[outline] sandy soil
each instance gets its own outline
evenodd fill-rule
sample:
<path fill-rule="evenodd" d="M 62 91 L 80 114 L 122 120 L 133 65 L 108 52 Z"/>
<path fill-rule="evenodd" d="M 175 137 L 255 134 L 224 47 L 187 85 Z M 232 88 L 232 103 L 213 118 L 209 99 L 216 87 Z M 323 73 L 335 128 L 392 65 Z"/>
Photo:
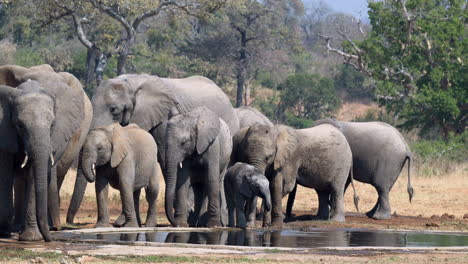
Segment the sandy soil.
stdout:
<path fill-rule="evenodd" d="M 153 263 L 321 263 L 424 263 L 428 262 L 441 263 L 468 263 L 468 249 L 446 249 L 442 248 L 426 250 L 414 249 L 399 250 L 383 249 L 363 249 L 349 248 L 345 250 L 329 249 L 289 250 L 248 249 L 240 248 L 208 246 L 154 245 L 119 245 L 113 246 L 77 243 L 54 242 L 50 243 L 30 243 L 18 242 L 13 239 L 2 239 L 0 243 L 0 263 L 125 263 L 130 262 Z M 379 221 L 367 218 L 363 213 L 372 208 L 377 198 L 375 191 L 371 186 L 356 182 L 356 187 L 360 200 L 360 212 L 356 212 L 352 202 L 352 191 L 346 193 L 345 207 L 347 211 L 346 222 L 342 223 L 314 220 L 317 201 L 315 191 L 304 188 L 299 188 L 294 208 L 295 218 L 285 224 L 285 228 L 299 229 L 312 227 L 323 228 L 361 228 L 468 231 L 468 175 L 466 165 L 444 178 L 412 176 L 412 184 L 415 190 L 415 196 L 412 203 L 409 203 L 406 191 L 407 177 L 406 173 L 402 174 L 391 192 L 391 198 L 393 217 L 389 220 Z M 94 188 L 88 188 L 87 196 L 75 220 L 75 225 L 64 225 L 62 229 L 93 228 L 96 219 L 96 206 L 93 196 Z M 63 201 L 61 211 L 64 224 L 74 176 L 68 178 L 62 193 Z M 119 192 L 110 193 L 110 206 L 111 221 L 115 219 L 120 212 Z M 162 227 L 168 224 L 163 208 L 164 186 L 162 182 L 162 193 L 158 200 L 159 208 L 158 222 Z M 143 203 L 141 212 L 145 212 L 147 204 Z M 286 203 L 286 197 L 282 202 Z M 257 225 L 262 224 L 258 220 Z"/>

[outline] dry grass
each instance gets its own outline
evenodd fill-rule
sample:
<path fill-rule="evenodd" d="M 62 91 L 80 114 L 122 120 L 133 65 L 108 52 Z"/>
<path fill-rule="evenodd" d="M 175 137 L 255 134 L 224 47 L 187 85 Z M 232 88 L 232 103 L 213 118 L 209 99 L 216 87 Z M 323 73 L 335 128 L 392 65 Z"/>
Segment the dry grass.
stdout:
<path fill-rule="evenodd" d="M 452 215 L 459 219 L 468 213 L 468 162 L 457 167 L 451 172 L 442 177 L 427 177 L 418 175 L 417 171 L 412 170 L 412 183 L 415 193 L 412 203 L 409 202 L 406 189 L 407 185 L 407 179 L 406 168 L 404 168 L 398 180 L 390 193 L 390 199 L 392 207 L 392 211 L 399 215 L 431 217 L 433 215 L 441 215 L 445 213 Z M 377 193 L 371 185 L 355 182 L 356 189 L 360 199 L 360 208 L 361 212 L 365 212 L 371 209 L 374 205 L 377 199 Z M 302 187 L 298 187 L 298 190 L 294 210 L 301 210 L 306 211 L 318 207 L 317 197 L 315 191 Z M 73 186 L 76 172 L 70 171 L 65 181 L 61 194 L 64 199 L 65 206 L 67 207 L 73 190 Z M 347 212 L 356 212 L 353 204 L 351 187 L 345 195 L 345 207 Z M 86 200 L 95 200 L 94 184 L 89 184 L 86 193 Z M 158 200 L 159 208 L 163 208 L 164 188 L 164 182 L 161 178 L 160 193 Z M 109 197 L 114 201 L 120 201 L 119 192 L 111 188 Z M 283 198 L 284 207 L 285 209 L 287 199 Z"/>

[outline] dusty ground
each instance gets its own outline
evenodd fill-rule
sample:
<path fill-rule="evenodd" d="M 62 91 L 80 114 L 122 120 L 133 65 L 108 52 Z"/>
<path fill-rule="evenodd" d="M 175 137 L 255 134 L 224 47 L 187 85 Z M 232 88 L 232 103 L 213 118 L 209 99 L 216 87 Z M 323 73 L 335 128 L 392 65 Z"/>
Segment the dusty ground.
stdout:
<path fill-rule="evenodd" d="M 412 249 L 400 250 L 378 249 L 350 249 L 346 250 L 327 249 L 291 250 L 245 249 L 209 246 L 201 248 L 196 246 L 166 245 L 121 245 L 113 246 L 56 242 L 50 243 L 21 243 L 12 239 L 0 240 L 0 263 L 126 263 L 130 262 L 153 263 L 311 263 L 425 263 L 468 263 L 468 249 L 433 249 L 426 251 Z M 345 223 L 312 220 L 317 206 L 316 194 L 311 190 L 299 187 L 293 212 L 296 214 L 296 220 L 285 224 L 285 227 L 298 228 L 309 227 L 332 228 L 338 227 L 431 230 L 468 231 L 468 214 L 468 171 L 466 166 L 462 166 L 444 178 L 412 176 L 412 184 L 415 190 L 415 196 L 410 204 L 406 193 L 407 175 L 403 173 L 393 189 L 391 195 L 392 210 L 394 214 L 391 220 L 379 221 L 369 219 L 363 214 L 374 206 L 377 196 L 372 187 L 361 183 L 356 183 L 357 192 L 360 197 L 360 212 L 356 212 L 352 202 L 352 191 L 346 194 L 346 205 L 347 215 Z M 95 202 L 93 198 L 94 188 L 88 188 L 85 202 L 75 220 L 76 225 L 64 225 L 64 229 L 92 227 L 96 220 Z M 71 192 L 74 175 L 68 179 L 62 194 L 63 198 L 62 209 L 63 223 Z M 120 212 L 119 194 L 113 191 L 110 195 L 110 207 L 111 220 L 115 219 Z M 167 225 L 162 204 L 163 190 L 159 200 L 159 225 Z M 142 212 L 146 211 L 146 205 L 142 205 Z"/>

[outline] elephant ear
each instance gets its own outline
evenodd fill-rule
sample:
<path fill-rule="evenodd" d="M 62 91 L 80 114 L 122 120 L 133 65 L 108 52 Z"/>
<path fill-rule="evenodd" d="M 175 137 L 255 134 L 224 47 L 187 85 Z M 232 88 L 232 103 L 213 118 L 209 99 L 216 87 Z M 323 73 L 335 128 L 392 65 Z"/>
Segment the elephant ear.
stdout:
<path fill-rule="evenodd" d="M 26 68 L 20 66 L 12 65 L 8 65 L 4 66 L 0 66 L 0 85 L 6 85 L 12 87 L 16 87 L 20 84 L 25 81 L 24 77 L 30 70 Z"/>
<path fill-rule="evenodd" d="M 130 141 L 126 128 L 121 127 L 120 124 L 116 123 L 111 125 L 113 129 L 112 138 L 112 144 L 111 163 L 111 167 L 114 168 L 118 166 L 123 160 L 126 157 L 130 150 Z"/>
<path fill-rule="evenodd" d="M 196 145 L 197 153 L 201 154 L 206 151 L 209 146 L 217 137 L 220 131 L 221 124 L 218 115 L 217 115 L 206 107 L 202 107 L 194 111 L 198 114 L 198 119 L 196 127 L 197 136 L 196 139 Z"/>
<path fill-rule="evenodd" d="M 245 128 L 241 128 L 233 137 L 233 147 L 231 157 L 231 164 L 233 164 L 236 162 L 241 162 L 240 152 L 242 147 L 241 145 L 250 127 L 243 127 Z"/>
<path fill-rule="evenodd" d="M 8 86 L 0 85 L 0 146 L 0 150 L 6 151 L 10 153 L 15 153 L 18 151 L 18 147 L 17 134 L 11 119 L 12 110 L 10 104 L 13 99 L 20 94 L 20 91 L 12 87 Z"/>
<path fill-rule="evenodd" d="M 67 145 L 71 138 L 80 127 L 84 118 L 84 113 L 85 105 L 84 96 L 86 96 L 79 81 L 70 74 L 69 78 L 63 78 L 62 75 L 56 73 L 42 72 L 37 72 L 38 78 L 45 90 L 54 97 L 55 105 L 55 119 L 54 126 L 52 129 L 51 139 L 55 147 L 55 153 L 60 155 L 64 152 Z"/>
<path fill-rule="evenodd" d="M 51 72 L 55 72 L 53 68 L 48 64 L 44 64 L 35 66 L 29 68 L 29 70 L 34 71 L 42 71 Z"/>
<path fill-rule="evenodd" d="M 277 139 L 277 150 L 276 155 L 274 161 L 274 169 L 279 170 L 285 166 L 291 159 L 291 157 L 296 150 L 298 146 L 298 142 L 297 137 L 295 132 L 292 128 L 285 126 L 281 125 L 277 127 L 279 131 Z"/>
<path fill-rule="evenodd" d="M 143 129 L 147 131 L 161 123 L 167 121 L 170 110 L 174 107 L 178 107 L 178 102 L 173 90 L 165 84 L 161 78 L 153 76 L 148 76 L 146 81 L 142 83 L 139 87 L 136 87 L 136 91 L 134 108 L 130 122 L 132 123 L 136 123 Z M 184 112 L 177 109 L 182 113 Z"/>

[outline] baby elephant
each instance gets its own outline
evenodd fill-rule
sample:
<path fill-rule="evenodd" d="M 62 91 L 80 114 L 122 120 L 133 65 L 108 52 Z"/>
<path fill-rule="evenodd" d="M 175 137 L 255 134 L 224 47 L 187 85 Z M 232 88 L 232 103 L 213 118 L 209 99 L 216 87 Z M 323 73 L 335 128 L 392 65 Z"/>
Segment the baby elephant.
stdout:
<path fill-rule="evenodd" d="M 96 227 L 109 226 L 109 219 L 107 199 L 108 195 L 108 182 L 114 188 L 120 191 L 123 213 L 125 220 L 123 227 L 138 227 L 140 223 L 139 214 L 139 199 L 141 188 L 146 188 L 146 198 L 149 204 L 146 222 L 147 227 L 156 227 L 156 205 L 159 188 L 159 173 L 157 159 L 157 146 L 152 136 L 147 132 L 134 124 L 123 127 L 118 124 L 113 124 L 105 127 L 101 127 L 91 131 L 88 135 L 82 150 L 81 165 L 84 176 L 90 182 L 96 181 L 96 191 L 98 211 L 98 220 Z"/>
<path fill-rule="evenodd" d="M 247 164 L 248 163 L 237 162 L 227 170 L 224 183 L 225 190 L 228 209 L 229 219 L 228 226 L 232 227 L 236 226 L 242 228 L 246 227 L 245 209 L 248 210 L 248 215 L 253 215 L 252 213 L 256 208 L 256 196 L 263 198 L 267 212 L 271 209 L 271 198 L 268 179 L 260 173 L 256 172 L 254 166 Z M 255 223 L 249 221 L 248 227 L 254 227 Z M 237 220 L 235 223 L 235 217 Z"/>

